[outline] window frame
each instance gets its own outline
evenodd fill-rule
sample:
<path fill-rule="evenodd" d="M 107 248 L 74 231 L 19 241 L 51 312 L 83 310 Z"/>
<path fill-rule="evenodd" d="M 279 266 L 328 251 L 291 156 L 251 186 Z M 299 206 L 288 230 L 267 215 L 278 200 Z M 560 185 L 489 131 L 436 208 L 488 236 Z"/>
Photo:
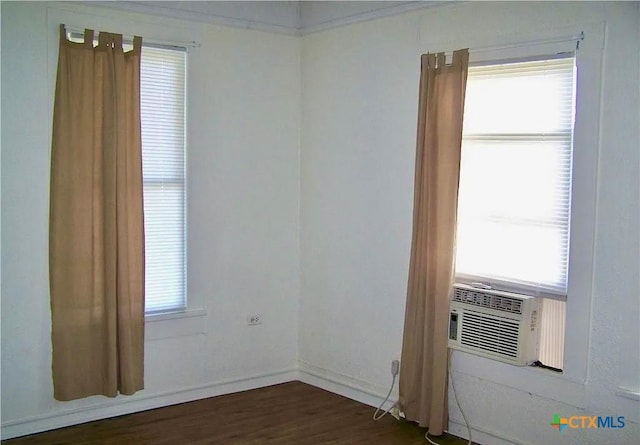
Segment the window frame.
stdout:
<path fill-rule="evenodd" d="M 183 316 L 188 318 L 207 314 L 201 309 L 190 309 L 188 295 L 187 264 L 188 260 L 187 253 L 187 210 L 188 206 L 187 197 L 187 111 L 188 89 L 188 48 L 183 46 L 168 45 L 142 41 L 141 64 L 145 47 L 169 51 L 174 51 L 184 53 L 184 79 L 183 102 L 183 116 L 182 155 L 184 173 L 182 182 L 183 194 L 182 192 L 183 224 L 182 242 L 183 250 L 183 305 L 177 306 L 163 310 L 147 311 L 146 298 L 146 279 L 145 282 L 145 321 L 162 321 L 171 320 Z M 68 40 L 80 43 L 84 43 L 84 33 L 68 28 L 66 32 Z M 125 54 L 132 49 L 132 41 L 125 38 L 123 44 Z M 164 183 L 163 181 L 145 180 L 143 166 L 143 200 L 144 198 L 144 190 L 146 183 Z M 99 32 L 94 35 L 94 45 L 98 44 Z M 144 141 L 143 131 L 141 123 L 141 145 Z M 143 155 L 142 160 L 144 166 L 144 147 L 142 146 Z M 146 249 L 146 235 L 145 237 L 145 253 Z M 173 184 L 177 181 L 169 181 Z M 146 261 L 145 263 L 145 275 L 146 273 Z"/>
<path fill-rule="evenodd" d="M 179 182 L 182 186 L 182 287 L 183 293 L 181 300 L 181 305 L 163 309 L 149 311 L 147 308 L 147 289 L 145 289 L 145 319 L 166 320 L 176 317 L 167 317 L 167 315 L 185 313 L 185 316 L 190 316 L 189 311 L 187 268 L 187 230 L 188 226 L 187 219 L 187 208 L 188 204 L 187 185 L 187 125 L 188 59 L 188 48 L 171 45 L 161 45 L 149 42 L 146 46 L 143 40 L 143 45 L 141 57 L 141 64 L 144 57 L 145 47 L 157 50 L 180 52 L 184 54 L 184 89 L 182 92 L 183 109 L 182 110 L 182 167 L 183 171 L 182 180 L 169 179 L 168 181 L 153 179 L 145 179 L 144 174 L 144 126 L 141 124 L 141 136 L 143 156 L 142 158 L 143 166 L 143 191 L 147 185 L 154 186 L 160 186 L 165 183 L 174 184 Z M 141 65 L 141 85 L 142 83 L 142 67 Z M 145 213 L 145 229 L 147 221 Z M 141 86 L 141 100 L 142 98 L 142 84 Z M 145 251 L 146 249 L 146 237 L 145 235 Z"/>
<path fill-rule="evenodd" d="M 594 255 L 598 174 L 598 157 L 599 149 L 602 66 L 605 33 L 603 22 L 587 25 L 514 36 L 513 41 L 539 41 L 544 39 L 550 43 L 530 46 L 514 45 L 489 51 L 470 53 L 470 63 L 494 63 L 499 60 L 522 58 L 576 51 L 576 42 L 558 42 L 558 35 L 577 35 L 584 32 L 584 40 L 580 41 L 576 56 L 577 73 L 572 186 L 572 207 L 570 224 L 571 242 L 569 252 L 569 262 L 565 330 L 564 365 L 562 374 L 534 367 L 518 367 L 454 350 L 452 361 L 452 371 L 523 391 L 542 397 L 579 407 L 586 407 L 586 391 L 585 386 L 588 370 L 591 307 L 593 295 Z"/>
<path fill-rule="evenodd" d="M 567 221 L 568 237 L 566 252 L 567 267 L 565 273 L 567 283 L 564 292 L 543 286 L 539 287 L 529 283 L 513 281 L 507 279 L 463 273 L 455 271 L 455 282 L 470 285 L 481 283 L 493 289 L 517 293 L 525 295 L 561 300 L 566 301 L 568 286 L 569 262 L 571 247 L 572 197 L 573 191 L 570 184 L 568 199 L 569 203 L 568 207 L 569 213 Z M 573 97 L 573 105 L 575 111 L 577 75 L 575 68 L 577 61 L 577 53 L 573 51 L 547 55 L 538 54 L 533 56 L 494 60 L 484 60 L 480 62 L 473 62 L 469 64 L 469 68 L 541 61 L 564 59 L 570 59 L 574 60 Z M 480 140 L 496 136 L 491 133 L 468 133 L 466 138 L 470 140 Z M 575 115 L 570 136 L 571 142 L 571 153 L 573 158 L 573 148 L 575 144 Z M 515 133 L 503 136 L 506 140 L 522 140 L 522 133 Z M 569 179 L 571 185 L 573 175 L 573 161 L 570 161 L 569 170 L 570 174 Z M 535 136 L 540 135 L 544 139 L 544 133 L 535 133 Z M 463 133 L 463 145 L 466 135 Z M 534 142 L 539 140 L 533 138 Z M 534 133 L 527 133 L 528 136 Z"/>
<path fill-rule="evenodd" d="M 458 272 L 456 264 L 455 282 L 474 286 L 480 284 L 491 289 L 544 298 L 541 302 L 540 335 L 540 346 L 537 361 L 557 372 L 562 372 L 563 363 L 566 311 L 565 305 L 567 292 L 570 247 L 571 243 L 570 232 L 572 205 L 571 188 L 575 117 L 575 95 L 577 75 L 575 52 L 567 52 L 555 55 L 530 57 L 470 64 L 468 80 L 472 78 L 471 71 L 474 67 L 489 68 L 489 76 L 486 69 L 479 72 L 478 80 L 495 79 L 501 86 L 505 80 L 508 89 L 512 78 L 520 78 L 524 73 L 544 76 L 548 71 L 561 76 L 563 89 L 558 93 L 563 95 L 570 90 L 571 96 L 554 104 L 561 107 L 562 117 L 571 119 L 563 122 L 562 128 L 553 129 L 552 139 L 560 143 L 552 149 L 564 160 L 555 160 L 552 167 L 557 167 L 559 184 L 565 184 L 561 194 L 552 197 L 556 205 L 561 201 L 565 206 L 551 215 L 532 215 L 526 221 L 510 210 L 511 200 L 505 202 L 488 197 L 486 205 L 494 211 L 484 214 L 481 209 L 470 208 L 466 213 L 466 225 L 461 226 L 460 205 L 468 201 L 459 200 L 457 227 L 459 236 L 456 262 L 460 260 L 463 237 L 475 237 L 470 224 L 486 224 L 500 230 L 512 227 L 522 230 L 528 230 L 534 221 L 533 229 L 545 222 L 555 229 L 552 235 L 558 235 L 566 241 L 557 251 L 542 251 L 545 261 L 557 261 L 562 268 L 553 271 L 561 274 L 561 280 L 553 282 L 550 276 L 543 276 L 545 283 L 537 285 L 521 276 L 522 269 L 513 270 L 514 274 L 492 267 L 487 268 L 472 261 L 467 266 L 486 270 L 487 275 Z M 484 165 L 481 170 L 474 169 L 472 164 L 465 164 L 485 153 L 482 146 L 474 147 L 475 141 L 490 141 L 497 144 L 496 149 L 501 150 L 507 149 L 512 154 L 524 140 L 537 146 L 544 151 L 540 155 L 544 156 L 550 132 L 534 131 L 527 123 L 517 132 L 506 129 L 500 133 L 477 127 L 477 123 L 471 130 L 466 125 L 463 132 L 460 180 L 461 194 L 472 193 L 466 199 L 479 198 L 472 190 L 463 187 L 482 188 L 483 184 L 466 183 L 464 172 L 475 176 L 491 166 Z M 484 256 L 484 250 L 463 251 L 477 259 Z M 465 110 L 473 114 L 484 108 L 485 103 L 478 102 L 473 109 Z M 512 168 L 510 163 L 499 168 L 517 172 L 521 165 Z M 491 221 L 495 218 L 506 218 L 505 222 L 497 226 Z M 501 256 L 506 245 L 496 241 Z M 562 225 L 553 224 L 553 218 L 561 218 Z M 469 143 L 467 150 L 482 150 L 479 152 L 465 152 L 465 142 Z M 517 255 L 528 256 L 529 252 L 518 250 Z M 520 162 L 507 156 L 507 162 Z M 519 107 L 527 108 L 529 104 L 523 103 Z M 544 64 L 536 66 L 536 61 Z M 505 266 L 503 262 L 495 266 Z M 520 242 L 512 238 L 513 243 Z M 522 259 L 513 259 L 516 263 Z M 517 127 L 523 124 L 514 123 Z"/>

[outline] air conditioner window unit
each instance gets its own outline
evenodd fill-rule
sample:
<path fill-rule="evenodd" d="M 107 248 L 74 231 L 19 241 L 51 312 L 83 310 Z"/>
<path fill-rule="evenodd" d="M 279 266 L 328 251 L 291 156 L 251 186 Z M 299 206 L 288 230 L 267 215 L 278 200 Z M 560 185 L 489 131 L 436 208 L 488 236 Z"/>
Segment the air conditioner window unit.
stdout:
<path fill-rule="evenodd" d="M 454 284 L 450 306 L 449 335 L 448 347 L 519 366 L 526 366 L 538 360 L 540 299 L 524 295 L 501 291 L 481 289 L 463 284 Z"/>

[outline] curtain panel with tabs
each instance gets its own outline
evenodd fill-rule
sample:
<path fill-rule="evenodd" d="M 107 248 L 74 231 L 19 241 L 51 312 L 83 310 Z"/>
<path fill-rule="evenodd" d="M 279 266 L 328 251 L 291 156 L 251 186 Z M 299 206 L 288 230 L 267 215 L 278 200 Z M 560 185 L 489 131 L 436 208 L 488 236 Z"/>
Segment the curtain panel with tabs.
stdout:
<path fill-rule="evenodd" d="M 468 49 L 453 52 L 452 64 L 445 64 L 445 53 L 422 55 L 421 66 L 414 192 L 413 229 L 406 304 L 399 391 L 399 403 L 407 419 L 429 428 L 429 435 L 440 435 L 446 428 L 448 420 L 447 393 L 447 377 L 448 357 L 447 352 L 449 296 L 453 278 L 457 202 L 465 93 L 468 65 Z"/>
<path fill-rule="evenodd" d="M 84 43 L 74 43 L 67 39 L 65 28 L 61 25 L 52 137 L 49 246 L 50 296 L 52 316 L 53 375 L 54 397 L 58 400 L 71 400 L 98 394 L 114 397 L 118 394 L 131 394 L 143 388 L 144 324 L 144 245 L 140 105 L 140 63 L 142 38 L 134 38 L 134 50 L 124 53 L 121 35 L 101 32 L 95 48 L 93 30 L 85 30 Z"/>

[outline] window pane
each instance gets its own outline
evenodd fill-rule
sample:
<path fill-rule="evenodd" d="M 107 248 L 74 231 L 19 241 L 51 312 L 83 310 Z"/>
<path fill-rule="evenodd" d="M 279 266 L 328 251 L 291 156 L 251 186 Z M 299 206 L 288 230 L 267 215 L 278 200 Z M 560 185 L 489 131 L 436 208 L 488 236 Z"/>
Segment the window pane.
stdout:
<path fill-rule="evenodd" d="M 535 293 L 539 291 L 564 296 L 566 292 L 571 184 L 572 131 L 573 122 L 574 58 L 470 67 L 466 96 L 459 190 L 456 274 L 491 283 L 507 283 Z"/>
<path fill-rule="evenodd" d="M 176 310 L 186 308 L 185 222 L 185 53 L 181 51 L 143 47 L 141 63 L 141 111 L 144 193 L 145 227 L 145 294 L 146 313 Z"/>
<path fill-rule="evenodd" d="M 185 306 L 184 296 L 185 292 L 184 273 L 184 191 L 182 183 L 174 184 L 145 184 L 144 191 L 145 225 L 145 239 L 146 243 L 145 260 L 146 264 L 145 287 L 147 304 L 146 311 L 149 312 L 170 309 L 180 308 Z"/>
<path fill-rule="evenodd" d="M 567 220 L 569 211 L 571 134 L 562 140 L 519 141 L 515 140 L 463 140 L 460 179 L 459 206 L 459 216 L 464 219 L 468 215 L 481 215 L 485 217 L 531 220 L 547 223 Z"/>
<path fill-rule="evenodd" d="M 143 47 L 141 67 L 141 109 L 143 156 L 144 161 L 143 166 L 145 180 L 156 179 L 154 180 L 184 178 L 184 121 L 185 75 L 185 52 Z"/>
<path fill-rule="evenodd" d="M 573 63 L 567 63 L 567 58 L 549 61 L 528 62 L 506 65 L 494 65 L 476 68 L 470 67 L 465 102 L 471 106 L 465 107 L 464 130 L 465 134 L 488 133 L 551 133 L 571 130 L 573 119 Z"/>
<path fill-rule="evenodd" d="M 504 221 L 492 221 L 479 218 L 471 218 L 459 222 L 459 229 L 456 265 L 458 272 L 474 276 L 491 278 L 563 292 L 566 280 L 566 261 L 563 254 L 567 239 L 560 227 Z"/>

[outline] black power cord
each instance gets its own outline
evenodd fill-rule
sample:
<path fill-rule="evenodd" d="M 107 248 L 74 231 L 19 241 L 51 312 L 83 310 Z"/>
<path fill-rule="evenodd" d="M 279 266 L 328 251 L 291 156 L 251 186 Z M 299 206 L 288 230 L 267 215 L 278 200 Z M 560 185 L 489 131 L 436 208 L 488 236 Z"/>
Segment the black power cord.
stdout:
<path fill-rule="evenodd" d="M 543 364 L 543 363 L 539 360 L 532 363 L 531 366 L 538 367 L 540 367 L 546 369 L 552 370 L 552 371 L 561 373 L 563 370 L 559 368 L 557 368 Z"/>

